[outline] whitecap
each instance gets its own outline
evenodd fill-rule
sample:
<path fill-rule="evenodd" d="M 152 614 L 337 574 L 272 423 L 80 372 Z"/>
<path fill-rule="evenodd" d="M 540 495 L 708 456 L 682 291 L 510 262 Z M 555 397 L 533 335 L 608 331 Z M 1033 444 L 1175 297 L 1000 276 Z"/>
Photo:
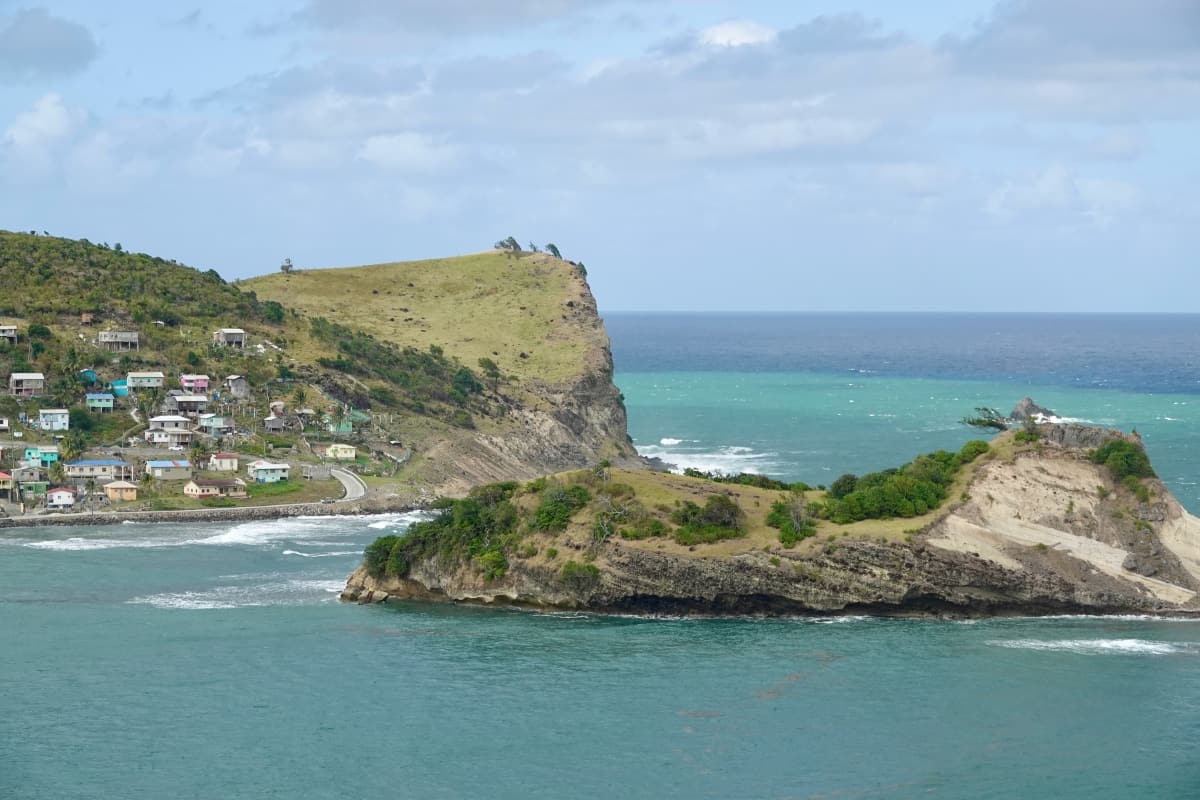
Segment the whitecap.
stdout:
<path fill-rule="evenodd" d="M 682 443 L 681 439 L 666 437 L 660 438 L 659 444 L 663 446 L 674 446 L 678 445 Z"/>
<path fill-rule="evenodd" d="M 1088 655 L 1165 655 L 1189 652 L 1185 647 L 1178 644 L 1137 639 L 1094 639 L 1072 640 L 1047 640 L 1020 639 L 1016 640 L 990 640 L 988 644 L 1005 648 L 1065 652 Z"/>
<path fill-rule="evenodd" d="M 361 555 L 362 551 L 358 550 L 348 551 L 338 551 L 323 553 L 307 553 L 289 549 L 282 551 L 282 555 L 293 555 L 308 558 L 318 558 L 353 555 Z"/>
<path fill-rule="evenodd" d="M 157 539 L 140 539 L 136 540 L 72 537 L 64 540 L 46 540 L 25 542 L 23 546 L 36 549 L 42 549 L 56 551 L 78 551 L 101 550 L 119 548 L 150 548 L 179 546 L 185 542 L 179 540 Z"/>

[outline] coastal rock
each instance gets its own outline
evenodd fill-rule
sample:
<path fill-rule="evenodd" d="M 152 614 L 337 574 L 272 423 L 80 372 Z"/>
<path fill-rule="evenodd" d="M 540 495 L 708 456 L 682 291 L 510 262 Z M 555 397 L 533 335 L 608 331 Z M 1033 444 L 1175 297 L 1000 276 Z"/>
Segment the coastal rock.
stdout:
<path fill-rule="evenodd" d="M 403 578 L 373 578 L 361 567 L 350 576 L 344 598 L 353 600 L 376 590 L 400 598 L 645 614 L 847 614 L 969 616 L 1066 613 L 1200 613 L 1200 521 L 1183 510 L 1158 481 L 1147 481 L 1155 499 L 1152 511 L 1136 516 L 1137 498 L 1086 457 L 1089 446 L 1122 434 L 1077 426 L 1044 425 L 1047 435 L 1037 444 L 983 461 L 962 496 L 904 538 L 868 535 L 834 539 L 832 534 L 790 550 L 757 542 L 736 545 L 726 542 L 720 555 L 703 545 L 690 549 L 652 540 L 608 541 L 587 551 L 595 572 L 565 578 L 561 560 L 513 559 L 505 576 L 490 582 L 469 564 L 433 555 L 414 563 Z M 589 547 L 581 540 L 558 542 L 561 547 Z"/>
<path fill-rule="evenodd" d="M 1037 417 L 1045 418 L 1055 417 L 1054 412 L 1036 404 L 1030 397 L 1026 396 L 1016 404 L 1010 413 L 1009 418 L 1015 421 L 1022 421 L 1028 418 L 1036 419 Z"/>

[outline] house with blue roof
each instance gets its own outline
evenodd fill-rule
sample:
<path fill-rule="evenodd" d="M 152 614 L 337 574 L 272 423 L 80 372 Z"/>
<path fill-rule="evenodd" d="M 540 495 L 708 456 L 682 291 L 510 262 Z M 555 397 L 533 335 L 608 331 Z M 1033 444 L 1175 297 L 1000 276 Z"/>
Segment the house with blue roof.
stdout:
<path fill-rule="evenodd" d="M 85 481 L 91 479 L 105 482 L 115 480 L 130 480 L 133 476 L 133 469 L 131 465 L 123 460 L 112 458 L 102 459 L 79 459 L 64 463 L 64 473 L 66 477 L 74 481 Z"/>
<path fill-rule="evenodd" d="M 192 466 L 189 460 L 185 459 L 178 460 L 147 460 L 145 469 L 146 473 L 159 480 L 187 480 L 191 478 Z"/>
<path fill-rule="evenodd" d="M 110 393 L 87 393 L 85 396 L 85 403 L 88 409 L 95 412 L 111 412 L 114 407 L 114 395 Z"/>

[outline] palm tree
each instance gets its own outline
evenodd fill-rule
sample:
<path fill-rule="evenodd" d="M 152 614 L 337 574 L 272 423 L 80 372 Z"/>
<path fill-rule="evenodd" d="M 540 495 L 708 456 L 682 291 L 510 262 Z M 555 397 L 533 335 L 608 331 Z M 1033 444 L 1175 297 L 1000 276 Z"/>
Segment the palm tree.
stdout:
<path fill-rule="evenodd" d="M 63 460 L 68 461 L 72 461 L 76 459 L 84 452 L 85 446 L 85 438 L 83 432 L 76 428 L 73 428 L 68 431 L 60 445 L 60 454 Z"/>

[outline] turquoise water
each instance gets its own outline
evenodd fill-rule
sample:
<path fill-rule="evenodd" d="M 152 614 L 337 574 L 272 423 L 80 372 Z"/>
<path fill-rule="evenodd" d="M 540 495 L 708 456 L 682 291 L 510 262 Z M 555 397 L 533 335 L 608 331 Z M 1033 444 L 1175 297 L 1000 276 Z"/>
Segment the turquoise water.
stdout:
<path fill-rule="evenodd" d="M 366 544 L 380 534 L 402 530 L 410 518 L 394 515 L 206 525 L 148 525 L 0 531 L 0 798 L 254 798 L 403 797 L 438 798 L 1193 798 L 1200 795 L 1200 622 L 1129 618 L 1012 619 L 968 623 L 840 618 L 814 621 L 634 619 L 413 604 L 383 608 L 341 605 L 335 597 Z M 1026 393 L 1065 416 L 1140 430 L 1163 478 L 1190 508 L 1197 510 L 1193 320 L 1022 320 L 1019 335 L 994 321 L 881 317 L 770 319 L 756 328 L 740 320 L 667 317 L 609 321 L 633 435 L 646 451 L 707 468 L 749 469 L 821 483 L 842 472 L 875 469 L 976 436 L 955 422 L 975 405 L 1009 406 Z"/>

